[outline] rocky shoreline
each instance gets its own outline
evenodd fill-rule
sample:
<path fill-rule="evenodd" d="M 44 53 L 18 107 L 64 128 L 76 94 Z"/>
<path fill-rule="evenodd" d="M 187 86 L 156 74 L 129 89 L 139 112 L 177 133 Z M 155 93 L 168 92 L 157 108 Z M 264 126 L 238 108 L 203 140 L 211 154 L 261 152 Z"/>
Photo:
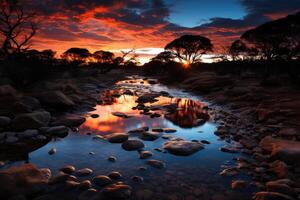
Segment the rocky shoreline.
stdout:
<path fill-rule="evenodd" d="M 226 167 L 220 172 L 220 176 L 233 178 L 231 186 L 233 190 L 240 190 L 254 185 L 259 190 L 254 196 L 254 200 L 272 200 L 281 199 L 286 200 L 297 199 L 300 193 L 299 186 L 300 171 L 298 170 L 300 147 L 298 127 L 290 125 L 297 122 L 295 116 L 287 112 L 293 110 L 274 108 L 270 109 L 261 106 L 275 97 L 273 93 L 266 93 L 271 88 L 261 85 L 254 77 L 237 80 L 227 76 L 219 76 L 213 73 L 206 73 L 186 80 L 179 87 L 192 92 L 214 103 L 208 106 L 210 116 L 219 126 L 214 133 L 227 143 L 219 151 L 232 154 L 241 153 L 241 156 L 234 159 L 236 165 L 232 167 Z M 121 79 L 125 76 L 111 77 L 98 77 L 99 79 L 76 80 L 70 86 L 64 85 L 67 89 L 56 90 L 61 85 L 58 80 L 46 89 L 42 88 L 36 97 L 20 95 L 13 87 L 6 86 L 0 90 L 8 98 L 16 98 L 8 110 L 2 109 L 0 113 L 11 112 L 0 118 L 0 124 L 4 133 L 1 139 L 1 148 L 5 148 L 3 156 L 7 156 L 7 152 L 11 152 L 11 156 L 16 156 L 15 149 L 30 152 L 45 144 L 53 137 L 65 137 L 71 129 L 77 132 L 77 127 L 86 121 L 82 114 L 92 110 L 102 100 L 98 94 L 103 90 L 109 88 L 116 81 Z M 0 183 L 9 182 L 7 186 L 0 189 L 0 197 L 14 199 L 24 199 L 29 196 L 38 197 L 34 199 L 112 199 L 126 199 L 131 197 L 133 190 L 130 186 L 121 181 L 122 174 L 113 170 L 110 174 L 97 175 L 91 179 L 84 178 L 93 174 L 93 170 L 87 168 L 77 169 L 73 166 L 63 166 L 58 174 L 52 175 L 50 169 L 40 169 L 30 164 L 25 164 L 20 167 L 14 167 L 0 171 Z M 127 151 L 139 151 L 139 159 L 147 159 L 152 157 L 152 151 L 141 150 L 144 146 L 142 141 L 153 141 L 161 137 L 167 140 L 164 144 L 162 149 L 153 149 L 158 151 L 181 156 L 190 155 L 202 149 L 211 142 L 207 141 L 187 141 L 180 138 L 171 138 L 167 133 L 177 132 L 169 128 L 164 129 L 144 127 L 145 128 L 132 130 L 127 133 L 121 133 L 111 134 L 106 137 L 94 136 L 95 139 L 106 140 L 111 143 L 122 143 L 122 148 Z M 135 109 L 141 110 L 143 115 L 148 115 L 152 118 L 159 117 L 158 113 L 152 116 L 151 112 L 159 108 L 144 105 L 148 102 L 152 102 L 159 96 L 168 94 L 163 92 L 142 95 L 137 99 L 138 105 Z M 165 168 L 166 163 L 153 159 L 148 159 L 145 164 L 158 169 Z M 246 172 L 252 177 L 253 181 L 246 181 L 235 177 L 242 172 Z M 20 104 L 29 110 L 15 113 L 15 109 L 10 109 L 17 105 L 21 108 Z M 131 118 L 123 112 L 113 113 L 116 117 Z M 143 182 L 143 177 L 134 176 L 130 179 L 135 182 Z M 208 114 L 201 113 L 201 124 L 208 120 Z M 138 134 L 140 140 L 129 139 L 129 134 Z M 110 156 L 107 161 L 115 162 L 117 158 Z M 51 155 L 56 153 L 56 149 L 51 149 L 47 152 Z M 68 109 L 62 113 L 56 112 L 63 107 Z M 141 198 L 146 198 L 147 194 L 143 193 Z M 219 196 L 215 199 L 227 199 Z M 94 186 L 102 188 L 97 191 Z M 173 106 L 166 108 L 173 110 Z M 166 116 L 171 120 L 173 116 Z M 283 94 L 274 92 L 279 96 Z M 6 163 L 1 162 L 1 167 Z M 275 106 L 275 102 L 269 105 Z M 92 118 L 98 118 L 94 114 Z M 284 103 L 279 106 L 286 106 Z M 284 102 L 289 102 L 286 98 Z M 26 147 L 30 147 L 27 151 Z"/>
<path fill-rule="evenodd" d="M 200 96 L 205 100 L 213 103 L 209 105 L 215 112 L 214 118 L 220 125 L 215 134 L 229 144 L 219 150 L 229 153 L 234 153 L 241 152 L 242 156 L 236 159 L 236 167 L 225 169 L 219 175 L 235 177 L 240 171 L 246 170 L 252 177 L 252 181 L 248 183 L 241 180 L 236 180 L 232 182 L 232 188 L 237 189 L 244 188 L 248 185 L 255 185 L 259 191 L 252 197 L 256 200 L 286 200 L 299 199 L 300 195 L 300 173 L 299 169 L 300 145 L 300 116 L 299 109 L 300 91 L 292 87 L 289 83 L 288 77 L 270 77 L 265 80 L 255 74 L 249 73 L 245 73 L 239 76 L 227 75 L 218 75 L 214 72 L 204 72 L 196 75 L 192 75 L 184 81 L 179 84 L 166 84 L 172 87 L 180 88 Z M 164 77 L 157 77 L 163 81 Z"/>

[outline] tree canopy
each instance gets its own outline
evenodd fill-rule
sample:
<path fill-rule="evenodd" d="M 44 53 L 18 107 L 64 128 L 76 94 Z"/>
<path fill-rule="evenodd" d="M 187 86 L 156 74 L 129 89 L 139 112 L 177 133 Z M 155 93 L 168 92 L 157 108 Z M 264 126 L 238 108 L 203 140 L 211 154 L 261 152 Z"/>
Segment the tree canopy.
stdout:
<path fill-rule="evenodd" d="M 212 51 L 213 47 L 212 43 L 211 43 L 210 39 L 207 38 L 199 35 L 185 35 L 181 37 L 174 40 L 168 44 L 166 45 L 165 49 L 166 51 L 170 51 L 174 57 L 178 58 L 180 62 L 185 62 L 189 64 L 200 62 L 201 60 L 202 55 L 207 53 L 208 52 Z"/>
<path fill-rule="evenodd" d="M 112 52 L 100 50 L 100 51 L 93 52 L 95 53 L 91 56 L 99 63 L 111 63 L 109 64 L 113 63 L 114 59 L 114 54 Z"/>
<path fill-rule="evenodd" d="M 91 54 L 87 49 L 83 48 L 71 48 L 69 49 L 65 52 L 62 54 L 62 58 L 63 58 L 69 61 L 83 62 L 87 60 L 91 55 Z"/>
<path fill-rule="evenodd" d="M 264 24 L 254 29 L 250 30 L 246 32 L 241 36 L 241 40 L 242 40 L 246 43 L 248 47 L 255 48 L 257 52 L 261 59 L 271 60 L 278 59 L 290 59 L 299 58 L 300 40 L 300 12 L 294 15 L 290 15 L 284 18 L 280 19 L 270 22 Z"/>

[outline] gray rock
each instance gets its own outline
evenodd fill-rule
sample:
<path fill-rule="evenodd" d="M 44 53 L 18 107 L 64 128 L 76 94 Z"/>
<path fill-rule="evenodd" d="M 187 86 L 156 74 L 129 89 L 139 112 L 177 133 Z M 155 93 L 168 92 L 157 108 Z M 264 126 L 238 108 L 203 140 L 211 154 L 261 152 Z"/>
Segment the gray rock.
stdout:
<path fill-rule="evenodd" d="M 19 141 L 20 140 L 16 137 L 14 136 L 10 136 L 5 139 L 5 143 L 9 144 L 13 144 Z"/>
<path fill-rule="evenodd" d="M 142 141 L 138 140 L 129 140 L 125 141 L 123 144 L 122 142 L 122 147 L 123 149 L 128 151 L 132 151 L 140 149 L 144 147 L 144 143 Z"/>
<path fill-rule="evenodd" d="M 197 142 L 193 142 L 181 140 L 179 141 L 169 141 L 165 143 L 163 147 L 170 153 L 176 155 L 182 156 L 186 156 L 191 155 L 199 151 L 200 150 L 204 149 L 204 147 L 201 143 Z"/>
<path fill-rule="evenodd" d="M 138 137 L 141 139 L 147 141 L 153 141 L 157 139 L 161 136 L 161 134 L 156 132 L 147 131 L 147 132 L 140 133 L 142 134 Z"/>
<path fill-rule="evenodd" d="M 111 134 L 107 136 L 106 137 L 107 140 L 111 143 L 122 143 L 128 140 L 129 135 L 125 133 L 115 133 Z"/>
<path fill-rule="evenodd" d="M 15 119 L 12 120 L 12 128 L 15 130 L 19 130 L 36 129 L 47 126 L 49 124 L 50 118 L 51 117 L 49 112 L 43 111 L 37 111 L 37 112 L 22 114 L 16 116 Z"/>
<path fill-rule="evenodd" d="M 76 104 L 61 91 L 57 90 L 58 91 L 53 91 L 45 92 L 38 94 L 37 97 L 41 102 L 41 103 L 51 107 L 58 108 L 66 108 L 71 107 L 75 105 Z"/>
<path fill-rule="evenodd" d="M 111 178 L 107 176 L 101 175 L 97 176 L 93 178 L 93 183 L 98 186 L 102 186 L 100 187 L 105 186 L 111 184 L 112 182 Z"/>
<path fill-rule="evenodd" d="M 45 130 L 45 133 L 50 135 L 52 136 L 56 136 L 63 137 L 67 135 L 69 131 L 69 129 L 65 126 L 56 126 L 54 127 L 49 127 L 49 128 Z"/>
<path fill-rule="evenodd" d="M 85 122 L 85 118 L 82 117 L 78 115 L 72 114 L 68 114 L 56 120 L 53 124 L 54 126 L 58 126 L 62 125 L 70 127 L 75 127 L 79 126 L 83 123 Z"/>
<path fill-rule="evenodd" d="M 11 119 L 9 117 L 1 116 L 0 117 L 0 127 L 4 127 L 8 126 L 11 122 Z"/>

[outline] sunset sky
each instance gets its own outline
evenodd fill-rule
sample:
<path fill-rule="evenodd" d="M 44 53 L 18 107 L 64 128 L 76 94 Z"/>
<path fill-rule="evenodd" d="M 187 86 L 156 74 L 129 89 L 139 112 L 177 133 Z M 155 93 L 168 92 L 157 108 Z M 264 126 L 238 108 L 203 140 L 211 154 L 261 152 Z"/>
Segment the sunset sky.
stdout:
<path fill-rule="evenodd" d="M 142 62 L 160 52 L 165 45 L 173 39 L 184 34 L 198 34 L 209 37 L 213 42 L 216 50 L 220 51 L 247 30 L 268 21 L 282 17 L 300 10 L 300 0 L 122 0 L 22 0 L 30 10 L 34 10 L 38 15 L 39 27 L 39 31 L 33 42 L 32 47 L 40 50 L 45 49 L 53 49 L 59 54 L 71 47 L 76 47 L 87 48 L 92 52 L 102 49 L 117 52 L 121 49 L 128 49 L 135 48 L 142 59 Z"/>

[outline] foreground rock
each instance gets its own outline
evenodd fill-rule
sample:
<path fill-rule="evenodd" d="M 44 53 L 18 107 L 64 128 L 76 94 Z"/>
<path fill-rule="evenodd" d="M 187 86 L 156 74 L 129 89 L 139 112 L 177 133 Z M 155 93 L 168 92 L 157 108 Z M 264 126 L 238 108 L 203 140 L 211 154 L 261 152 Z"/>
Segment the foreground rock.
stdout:
<path fill-rule="evenodd" d="M 122 147 L 124 150 L 131 151 L 142 149 L 144 147 L 144 143 L 142 141 L 138 140 L 129 140 L 125 141 L 122 145 Z"/>
<path fill-rule="evenodd" d="M 106 137 L 107 140 L 111 143 L 122 143 L 128 140 L 128 136 L 129 138 L 128 134 L 124 133 L 115 133 L 111 134 L 107 136 Z"/>
<path fill-rule="evenodd" d="M 93 178 L 93 183 L 98 186 L 102 186 L 100 187 L 105 186 L 111 184 L 112 182 L 111 178 L 107 176 L 101 175 L 97 176 Z"/>
<path fill-rule="evenodd" d="M 181 140 L 179 141 L 171 141 L 167 142 L 163 145 L 164 149 L 165 149 L 170 153 L 176 155 L 182 156 L 186 156 L 191 155 L 197 152 L 202 149 L 204 149 L 204 147 L 201 143 L 197 142 L 194 142 Z"/>
<path fill-rule="evenodd" d="M 102 190 L 102 193 L 105 198 L 110 199 L 127 199 L 131 196 L 132 192 L 132 188 L 128 185 L 126 185 L 122 183 L 123 184 L 113 184 L 106 187 Z"/>
<path fill-rule="evenodd" d="M 275 192 L 260 192 L 256 193 L 256 194 L 254 199 L 257 200 L 295 200 L 295 199 L 287 195 Z"/>
<path fill-rule="evenodd" d="M 3 127 L 5 127 L 9 125 L 11 121 L 12 120 L 8 117 L 2 116 L 0 116 L 0 128 Z"/>
<path fill-rule="evenodd" d="M 37 97 L 40 101 L 44 105 L 56 108 L 63 108 L 65 109 L 70 107 L 75 106 L 75 103 L 69 98 L 61 91 L 51 91 L 47 92 L 44 92 L 38 95 Z"/>
<path fill-rule="evenodd" d="M 6 199 L 12 196 L 22 195 L 27 196 L 36 194 L 43 191 L 47 185 L 49 180 L 51 176 L 51 171 L 48 169 L 39 169 L 31 164 L 25 164 L 18 167 L 12 167 L 6 170 L 0 171 L 0 199 Z"/>
<path fill-rule="evenodd" d="M 37 129 L 43 127 L 48 126 L 48 125 L 50 121 L 50 113 L 45 111 L 41 111 L 37 112 L 29 113 L 17 115 L 12 121 L 12 125 L 11 125 L 14 130 L 18 130 Z"/>
<path fill-rule="evenodd" d="M 85 122 L 85 118 L 82 117 L 74 114 L 68 114 L 66 115 L 62 117 L 61 117 L 53 123 L 54 126 L 58 126 L 62 125 L 70 127 L 75 127 L 79 126 L 83 123 Z"/>
<path fill-rule="evenodd" d="M 300 159 L 299 161 L 300 153 L 300 142 L 287 140 L 277 139 L 270 137 L 272 136 L 267 136 L 261 141 L 259 145 L 265 153 L 271 154 L 271 159 L 276 160 L 280 160 L 290 164 L 300 164 Z"/>
<path fill-rule="evenodd" d="M 147 131 L 149 132 L 143 132 L 140 136 L 139 138 L 146 141 L 153 141 L 159 138 L 161 135 L 160 133 L 151 131 Z"/>
<path fill-rule="evenodd" d="M 148 159 L 147 164 L 155 168 L 160 169 L 167 167 L 165 166 L 167 165 L 163 162 L 158 160 L 149 160 Z"/>

